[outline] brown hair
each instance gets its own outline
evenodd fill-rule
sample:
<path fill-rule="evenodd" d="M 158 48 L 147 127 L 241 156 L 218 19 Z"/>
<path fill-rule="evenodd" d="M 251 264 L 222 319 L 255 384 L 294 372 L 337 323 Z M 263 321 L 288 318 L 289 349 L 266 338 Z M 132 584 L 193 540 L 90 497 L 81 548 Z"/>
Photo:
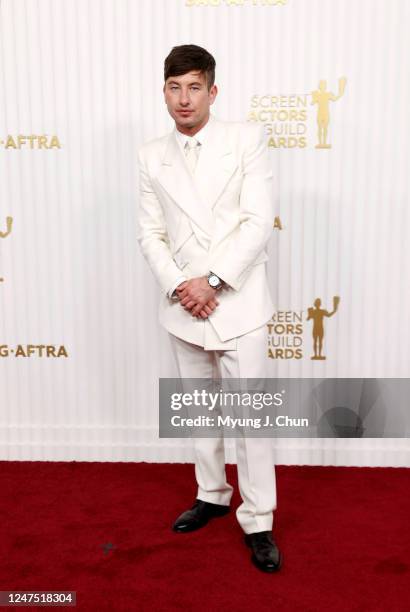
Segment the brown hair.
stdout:
<path fill-rule="evenodd" d="M 164 83 L 171 76 L 179 76 L 187 73 L 193 70 L 197 70 L 205 74 L 208 90 L 209 91 L 215 80 L 215 69 L 216 63 L 214 57 L 205 49 L 196 45 L 190 44 L 173 47 L 171 51 L 164 61 Z"/>

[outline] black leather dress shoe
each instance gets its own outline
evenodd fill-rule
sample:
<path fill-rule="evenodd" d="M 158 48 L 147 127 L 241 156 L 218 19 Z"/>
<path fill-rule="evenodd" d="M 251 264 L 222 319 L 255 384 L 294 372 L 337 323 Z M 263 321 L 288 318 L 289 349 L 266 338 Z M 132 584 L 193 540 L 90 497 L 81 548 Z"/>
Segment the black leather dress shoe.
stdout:
<path fill-rule="evenodd" d="M 175 532 L 182 533 L 194 531 L 206 525 L 211 518 L 225 516 L 230 510 L 230 506 L 215 504 L 196 499 L 196 500 L 192 508 L 182 513 L 175 522 L 172 528 Z"/>
<path fill-rule="evenodd" d="M 267 572 L 274 572 L 280 569 L 282 562 L 282 555 L 273 539 L 272 535 L 270 531 L 263 531 L 245 535 L 245 543 L 252 549 L 253 553 L 251 559 L 258 569 Z"/>

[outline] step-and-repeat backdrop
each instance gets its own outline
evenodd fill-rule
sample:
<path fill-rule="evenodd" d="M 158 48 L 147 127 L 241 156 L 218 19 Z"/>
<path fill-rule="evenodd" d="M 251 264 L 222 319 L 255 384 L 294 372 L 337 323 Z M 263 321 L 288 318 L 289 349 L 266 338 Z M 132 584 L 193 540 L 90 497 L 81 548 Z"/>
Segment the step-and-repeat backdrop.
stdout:
<path fill-rule="evenodd" d="M 328 378 L 407 378 L 410 373 L 410 265 L 409 167 L 410 105 L 409 37 L 410 3 L 404 0 L 106 0 L 0 0 L 0 379 L 1 391 L 0 452 L 3 459 L 192 461 L 191 441 L 158 439 L 158 378 L 176 375 L 168 338 L 157 322 L 158 287 L 139 251 L 136 236 L 138 193 L 137 149 L 143 142 L 171 131 L 173 125 L 162 96 L 164 58 L 174 45 L 192 43 L 206 47 L 215 57 L 218 95 L 211 111 L 219 119 L 263 124 L 274 177 L 276 217 L 270 244 L 269 280 L 276 307 L 268 324 L 269 338 L 266 353 L 270 376 Z M 275 441 L 277 463 L 403 465 L 410 464 L 409 444 L 406 439 L 346 439 L 286 440 Z M 233 449 L 228 443 L 227 460 L 234 460 Z"/>

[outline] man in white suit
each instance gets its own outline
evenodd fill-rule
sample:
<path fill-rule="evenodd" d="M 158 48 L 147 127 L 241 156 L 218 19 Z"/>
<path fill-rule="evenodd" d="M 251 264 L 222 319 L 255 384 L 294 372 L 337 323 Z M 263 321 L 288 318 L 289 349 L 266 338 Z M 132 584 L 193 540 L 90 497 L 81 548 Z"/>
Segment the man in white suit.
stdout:
<path fill-rule="evenodd" d="M 209 112 L 217 94 L 214 58 L 204 49 L 195 45 L 181 45 L 172 49 L 164 64 L 164 99 L 176 126 L 171 133 L 146 143 L 139 149 L 140 197 L 138 240 L 143 253 L 162 291 L 159 312 L 160 323 L 168 330 L 181 378 L 213 378 L 216 371 L 221 378 L 266 378 L 267 321 L 271 318 L 273 307 L 266 276 L 267 244 L 272 232 L 274 218 L 271 188 L 272 175 L 262 127 L 247 123 L 219 121 Z M 239 489 L 243 501 L 236 511 L 237 519 L 245 534 L 245 542 L 252 550 L 252 560 L 259 569 L 272 573 L 281 567 L 281 555 L 272 536 L 273 511 L 276 507 L 276 488 L 271 439 L 236 438 Z M 194 438 L 195 472 L 198 488 L 197 497 L 193 506 L 178 517 L 173 526 L 174 531 L 180 533 L 193 531 L 204 526 L 210 519 L 228 514 L 233 487 L 226 480 L 223 438 Z"/>

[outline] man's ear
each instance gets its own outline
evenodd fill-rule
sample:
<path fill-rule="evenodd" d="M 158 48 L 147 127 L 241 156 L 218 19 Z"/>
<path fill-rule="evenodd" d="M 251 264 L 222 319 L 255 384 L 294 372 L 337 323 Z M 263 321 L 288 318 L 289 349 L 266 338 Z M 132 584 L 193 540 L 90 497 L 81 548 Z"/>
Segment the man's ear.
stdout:
<path fill-rule="evenodd" d="M 210 90 L 211 102 L 210 102 L 212 105 L 217 95 L 218 91 L 218 89 L 216 85 L 214 84 L 211 88 Z"/>

